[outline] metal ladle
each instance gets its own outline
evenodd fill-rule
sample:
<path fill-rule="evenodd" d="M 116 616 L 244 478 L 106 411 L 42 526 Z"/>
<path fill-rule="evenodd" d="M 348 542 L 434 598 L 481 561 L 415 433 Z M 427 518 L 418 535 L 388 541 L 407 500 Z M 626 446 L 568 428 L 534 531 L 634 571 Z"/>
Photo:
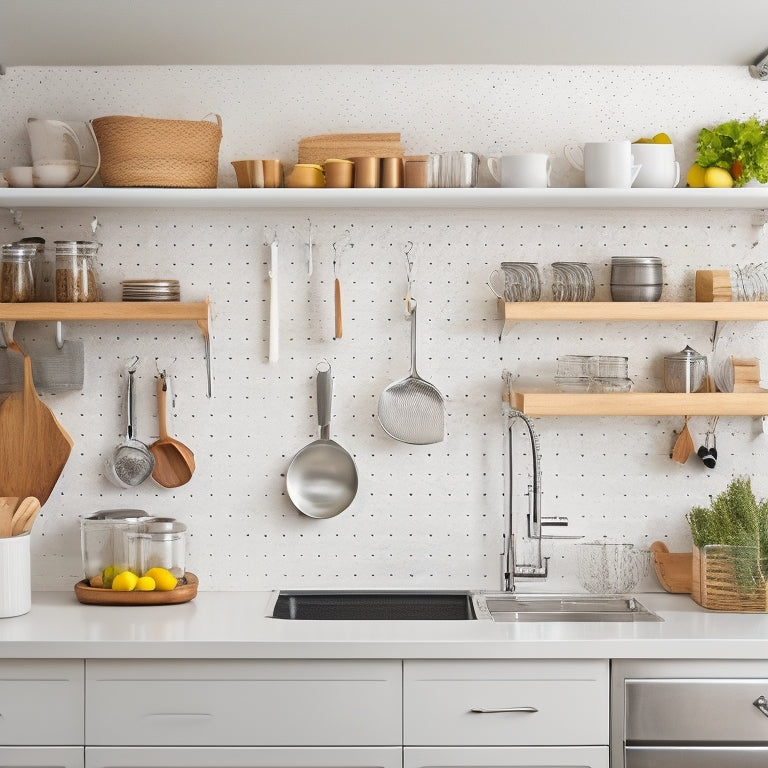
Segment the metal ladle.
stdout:
<path fill-rule="evenodd" d="M 332 399 L 332 381 L 330 365 L 325 369 L 317 368 L 317 403 L 320 438 L 301 449 L 293 458 L 286 473 L 286 487 L 289 498 L 298 510 L 309 517 L 323 519 L 336 516 L 346 509 L 355 498 L 358 487 L 358 474 L 354 459 L 342 446 L 330 439 L 330 419 Z"/>
<path fill-rule="evenodd" d="M 155 460 L 145 443 L 135 439 L 135 411 L 134 374 L 140 358 L 135 357 L 128 368 L 127 400 L 126 413 L 126 432 L 124 441 L 118 445 L 106 463 L 108 479 L 119 487 L 125 488 L 135 487 L 147 480 L 154 470 Z"/>

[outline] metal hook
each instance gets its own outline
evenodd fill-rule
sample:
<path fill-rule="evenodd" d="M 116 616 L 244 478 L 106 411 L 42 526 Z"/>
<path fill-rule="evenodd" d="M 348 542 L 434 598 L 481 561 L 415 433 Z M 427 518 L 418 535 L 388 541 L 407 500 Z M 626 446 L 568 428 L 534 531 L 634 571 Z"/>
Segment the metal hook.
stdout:
<path fill-rule="evenodd" d="M 133 374 L 136 370 L 139 362 L 139 356 L 135 356 L 127 366 L 127 370 L 129 374 Z"/>
<path fill-rule="evenodd" d="M 333 266 L 334 276 L 337 276 L 337 272 L 340 267 L 340 263 L 341 257 L 345 249 L 354 247 L 354 243 L 351 242 L 351 235 L 349 230 L 345 230 L 345 231 L 341 238 L 333 243 L 332 245 L 334 252 Z"/>
<path fill-rule="evenodd" d="M 90 225 L 91 227 L 92 232 L 95 236 L 97 230 L 100 225 L 97 216 L 94 215 Z"/>
<path fill-rule="evenodd" d="M 24 230 L 24 227 L 22 223 L 22 219 L 23 211 L 16 209 L 8 209 L 13 218 L 13 222 L 20 230 Z"/>
<path fill-rule="evenodd" d="M 406 265 L 407 289 L 405 299 L 405 309 L 406 317 L 410 317 L 413 308 L 412 303 L 412 288 L 415 282 L 415 261 L 410 255 L 414 245 L 413 241 L 407 241 L 404 253 Z"/>
<path fill-rule="evenodd" d="M 313 251 L 312 228 L 312 223 L 310 218 L 308 216 L 307 220 L 308 224 L 308 238 L 306 246 L 307 246 L 307 272 L 308 276 L 311 276 L 313 271 Z"/>
<path fill-rule="evenodd" d="M 57 321 L 56 324 L 55 340 L 56 346 L 58 350 L 62 350 L 64 345 L 62 327 L 62 321 Z"/>
<path fill-rule="evenodd" d="M 273 230 L 273 235 L 271 240 L 268 239 L 267 231 L 267 227 L 265 224 L 264 230 L 265 234 L 265 238 L 264 245 L 270 245 L 278 242 L 278 239 L 276 230 L 277 229 Z"/>

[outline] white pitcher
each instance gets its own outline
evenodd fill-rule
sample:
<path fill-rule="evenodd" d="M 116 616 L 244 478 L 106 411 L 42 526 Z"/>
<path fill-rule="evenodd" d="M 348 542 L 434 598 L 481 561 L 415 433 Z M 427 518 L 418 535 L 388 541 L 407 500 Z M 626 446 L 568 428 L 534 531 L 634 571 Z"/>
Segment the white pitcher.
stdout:
<path fill-rule="evenodd" d="M 50 119 L 28 118 L 27 125 L 36 187 L 65 187 L 79 175 L 82 158 L 79 139 L 72 127 L 64 121 Z"/>

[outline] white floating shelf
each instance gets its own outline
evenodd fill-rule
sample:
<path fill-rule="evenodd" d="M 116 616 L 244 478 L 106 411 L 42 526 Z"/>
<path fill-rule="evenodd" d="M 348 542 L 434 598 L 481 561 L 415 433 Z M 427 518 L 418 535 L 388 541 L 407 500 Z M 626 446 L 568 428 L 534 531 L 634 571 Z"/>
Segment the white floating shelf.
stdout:
<path fill-rule="evenodd" d="M 287 209 L 346 208 L 504 209 L 525 208 L 594 208 L 601 209 L 662 208 L 709 208 L 768 209 L 768 187 L 751 187 L 736 189 L 604 189 L 582 188 L 518 189 L 483 188 L 455 189 L 252 189 L 227 188 L 205 189 L 111 188 L 88 187 L 60 189 L 38 188 L 0 188 L 0 207 L 19 209 L 34 207 L 58 208 L 67 207 L 118 208 L 242 208 Z"/>

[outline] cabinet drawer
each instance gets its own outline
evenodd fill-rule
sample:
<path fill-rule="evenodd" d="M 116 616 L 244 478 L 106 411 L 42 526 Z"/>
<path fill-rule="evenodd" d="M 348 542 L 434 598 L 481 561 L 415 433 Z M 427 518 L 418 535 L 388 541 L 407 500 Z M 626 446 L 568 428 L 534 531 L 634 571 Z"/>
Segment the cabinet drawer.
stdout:
<path fill-rule="evenodd" d="M 460 747 L 445 748 L 425 747 L 409 747 L 404 750 L 403 768 L 597 768 L 609 768 L 609 751 L 607 746 L 579 746 L 573 747 Z"/>
<path fill-rule="evenodd" d="M 1 660 L 0 665 L 0 745 L 82 745 L 84 734 L 83 714 L 84 700 L 83 662 L 78 660 Z"/>
<path fill-rule="evenodd" d="M 651 742 L 658 744 L 671 741 L 682 742 L 768 742 L 768 719 L 753 703 L 761 696 L 768 696 L 768 678 L 739 679 L 718 678 L 714 679 L 662 679 L 626 680 L 626 738 L 628 742 Z"/>
<path fill-rule="evenodd" d="M 84 768 L 84 750 L 82 746 L 78 747 L 0 747 L 0 768 Z"/>
<path fill-rule="evenodd" d="M 402 750 L 398 747 L 358 747 L 338 748 L 326 747 L 314 748 L 306 747 L 288 748 L 231 747 L 201 748 L 167 747 L 87 747 L 86 751 L 86 768 L 330 768 L 402 768 Z"/>
<path fill-rule="evenodd" d="M 95 660 L 86 662 L 86 736 L 88 745 L 245 745 L 263 746 L 400 745 L 402 687 L 400 661 L 337 660 L 295 661 L 202 660 L 148 661 Z"/>
<path fill-rule="evenodd" d="M 404 662 L 404 741 L 409 745 L 607 745 L 609 729 L 609 663 L 603 660 L 507 661 L 424 661 Z"/>

